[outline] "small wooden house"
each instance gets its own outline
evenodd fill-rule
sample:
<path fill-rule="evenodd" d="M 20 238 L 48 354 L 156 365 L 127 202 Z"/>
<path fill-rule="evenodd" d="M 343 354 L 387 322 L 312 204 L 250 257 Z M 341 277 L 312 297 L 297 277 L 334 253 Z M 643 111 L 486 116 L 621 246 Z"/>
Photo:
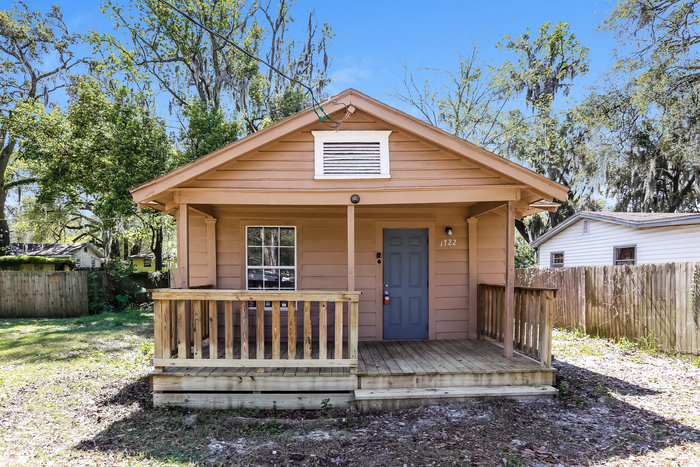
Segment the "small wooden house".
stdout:
<path fill-rule="evenodd" d="M 566 197 L 566 187 L 353 90 L 346 90 L 322 105 L 338 125 L 320 121 L 313 109 L 307 109 L 131 191 L 138 206 L 155 208 L 178 220 L 178 289 L 152 290 L 155 314 L 154 403 L 201 407 L 232 407 L 320 408 L 326 398 L 337 408 L 356 403 L 361 408 L 384 408 L 478 395 L 536 396 L 553 393 L 554 371 L 551 367 L 551 315 L 553 290 L 514 288 L 514 219 L 539 211 Z"/>

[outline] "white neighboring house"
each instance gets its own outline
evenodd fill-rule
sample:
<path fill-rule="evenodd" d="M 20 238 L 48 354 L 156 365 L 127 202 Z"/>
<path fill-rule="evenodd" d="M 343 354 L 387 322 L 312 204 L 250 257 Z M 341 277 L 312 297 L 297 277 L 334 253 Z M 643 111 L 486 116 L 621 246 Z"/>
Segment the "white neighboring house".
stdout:
<path fill-rule="evenodd" d="M 618 212 L 583 212 L 575 215 L 532 242 L 531 246 L 537 250 L 538 267 L 560 267 L 595 266 L 700 261 L 700 213 L 640 213 Z"/>
<path fill-rule="evenodd" d="M 88 243 L 11 243 L 13 255 L 42 256 L 60 258 L 65 258 L 75 261 L 75 268 L 96 268 L 101 266 L 103 262 L 103 253 L 93 245 Z"/>

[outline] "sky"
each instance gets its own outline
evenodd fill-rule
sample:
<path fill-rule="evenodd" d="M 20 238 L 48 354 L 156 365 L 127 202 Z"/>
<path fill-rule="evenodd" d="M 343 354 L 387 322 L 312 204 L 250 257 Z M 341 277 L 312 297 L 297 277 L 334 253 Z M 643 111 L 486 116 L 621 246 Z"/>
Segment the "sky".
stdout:
<path fill-rule="evenodd" d="M 423 66 L 455 70 L 458 64 L 457 52 L 469 50 L 473 41 L 479 41 L 483 47 L 482 57 L 495 65 L 515 57 L 495 48 L 495 44 L 507 34 L 518 35 L 528 28 L 535 32 L 543 22 L 566 22 L 582 44 L 590 48 L 590 70 L 588 74 L 577 79 L 571 95 L 575 99 L 583 95 L 587 86 L 593 85 L 599 75 L 611 65 L 611 56 L 615 44 L 612 35 L 597 32 L 596 28 L 614 4 L 608 1 L 594 0 L 545 0 L 418 1 L 412 0 L 402 1 L 362 0 L 336 1 L 298 0 L 292 10 L 298 27 L 304 27 L 310 10 L 315 9 L 319 22 L 328 21 L 335 33 L 331 48 L 333 59 L 330 73 L 336 79 L 326 90 L 332 95 L 351 87 L 379 100 L 415 115 L 414 111 L 392 96 L 400 86 L 404 71 L 403 62 L 411 69 Z M 99 2 L 94 0 L 70 0 L 30 1 L 29 6 L 45 12 L 53 2 L 61 6 L 66 24 L 76 32 L 85 33 L 92 29 L 102 32 L 112 30 L 111 20 L 99 11 Z"/>

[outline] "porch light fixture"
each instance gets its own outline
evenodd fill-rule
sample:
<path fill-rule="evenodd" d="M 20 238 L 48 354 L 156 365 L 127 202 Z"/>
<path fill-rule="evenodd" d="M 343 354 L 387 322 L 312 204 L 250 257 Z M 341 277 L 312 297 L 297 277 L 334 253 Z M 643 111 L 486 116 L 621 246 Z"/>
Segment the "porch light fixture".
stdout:
<path fill-rule="evenodd" d="M 350 199 L 350 201 L 354 204 L 358 204 L 360 201 L 360 196 L 357 194 L 353 194 Z"/>
<path fill-rule="evenodd" d="M 445 228 L 445 231 L 448 236 L 452 236 L 453 234 L 452 228 L 448 226 L 448 227 Z"/>

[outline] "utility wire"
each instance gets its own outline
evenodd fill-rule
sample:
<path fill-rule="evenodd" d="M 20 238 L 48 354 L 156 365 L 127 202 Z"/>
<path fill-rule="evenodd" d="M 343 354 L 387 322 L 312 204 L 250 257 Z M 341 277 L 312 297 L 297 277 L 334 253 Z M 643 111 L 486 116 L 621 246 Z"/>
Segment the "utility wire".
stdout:
<path fill-rule="evenodd" d="M 316 110 L 315 106 L 318 105 L 318 106 L 325 117 L 330 121 L 335 123 L 329 115 L 325 111 L 314 95 L 313 89 L 309 86 L 298 80 L 287 75 L 279 69 L 250 53 L 232 41 L 202 24 L 180 9 L 176 7 L 166 0 L 157 0 L 162 4 L 167 6 L 185 18 L 192 23 L 198 26 L 207 32 L 218 37 L 229 44 L 242 53 L 254 60 L 268 67 L 278 74 L 290 81 L 299 85 L 308 90 L 310 94 L 312 102 L 312 109 L 321 122 L 325 123 L 323 119 Z"/>

